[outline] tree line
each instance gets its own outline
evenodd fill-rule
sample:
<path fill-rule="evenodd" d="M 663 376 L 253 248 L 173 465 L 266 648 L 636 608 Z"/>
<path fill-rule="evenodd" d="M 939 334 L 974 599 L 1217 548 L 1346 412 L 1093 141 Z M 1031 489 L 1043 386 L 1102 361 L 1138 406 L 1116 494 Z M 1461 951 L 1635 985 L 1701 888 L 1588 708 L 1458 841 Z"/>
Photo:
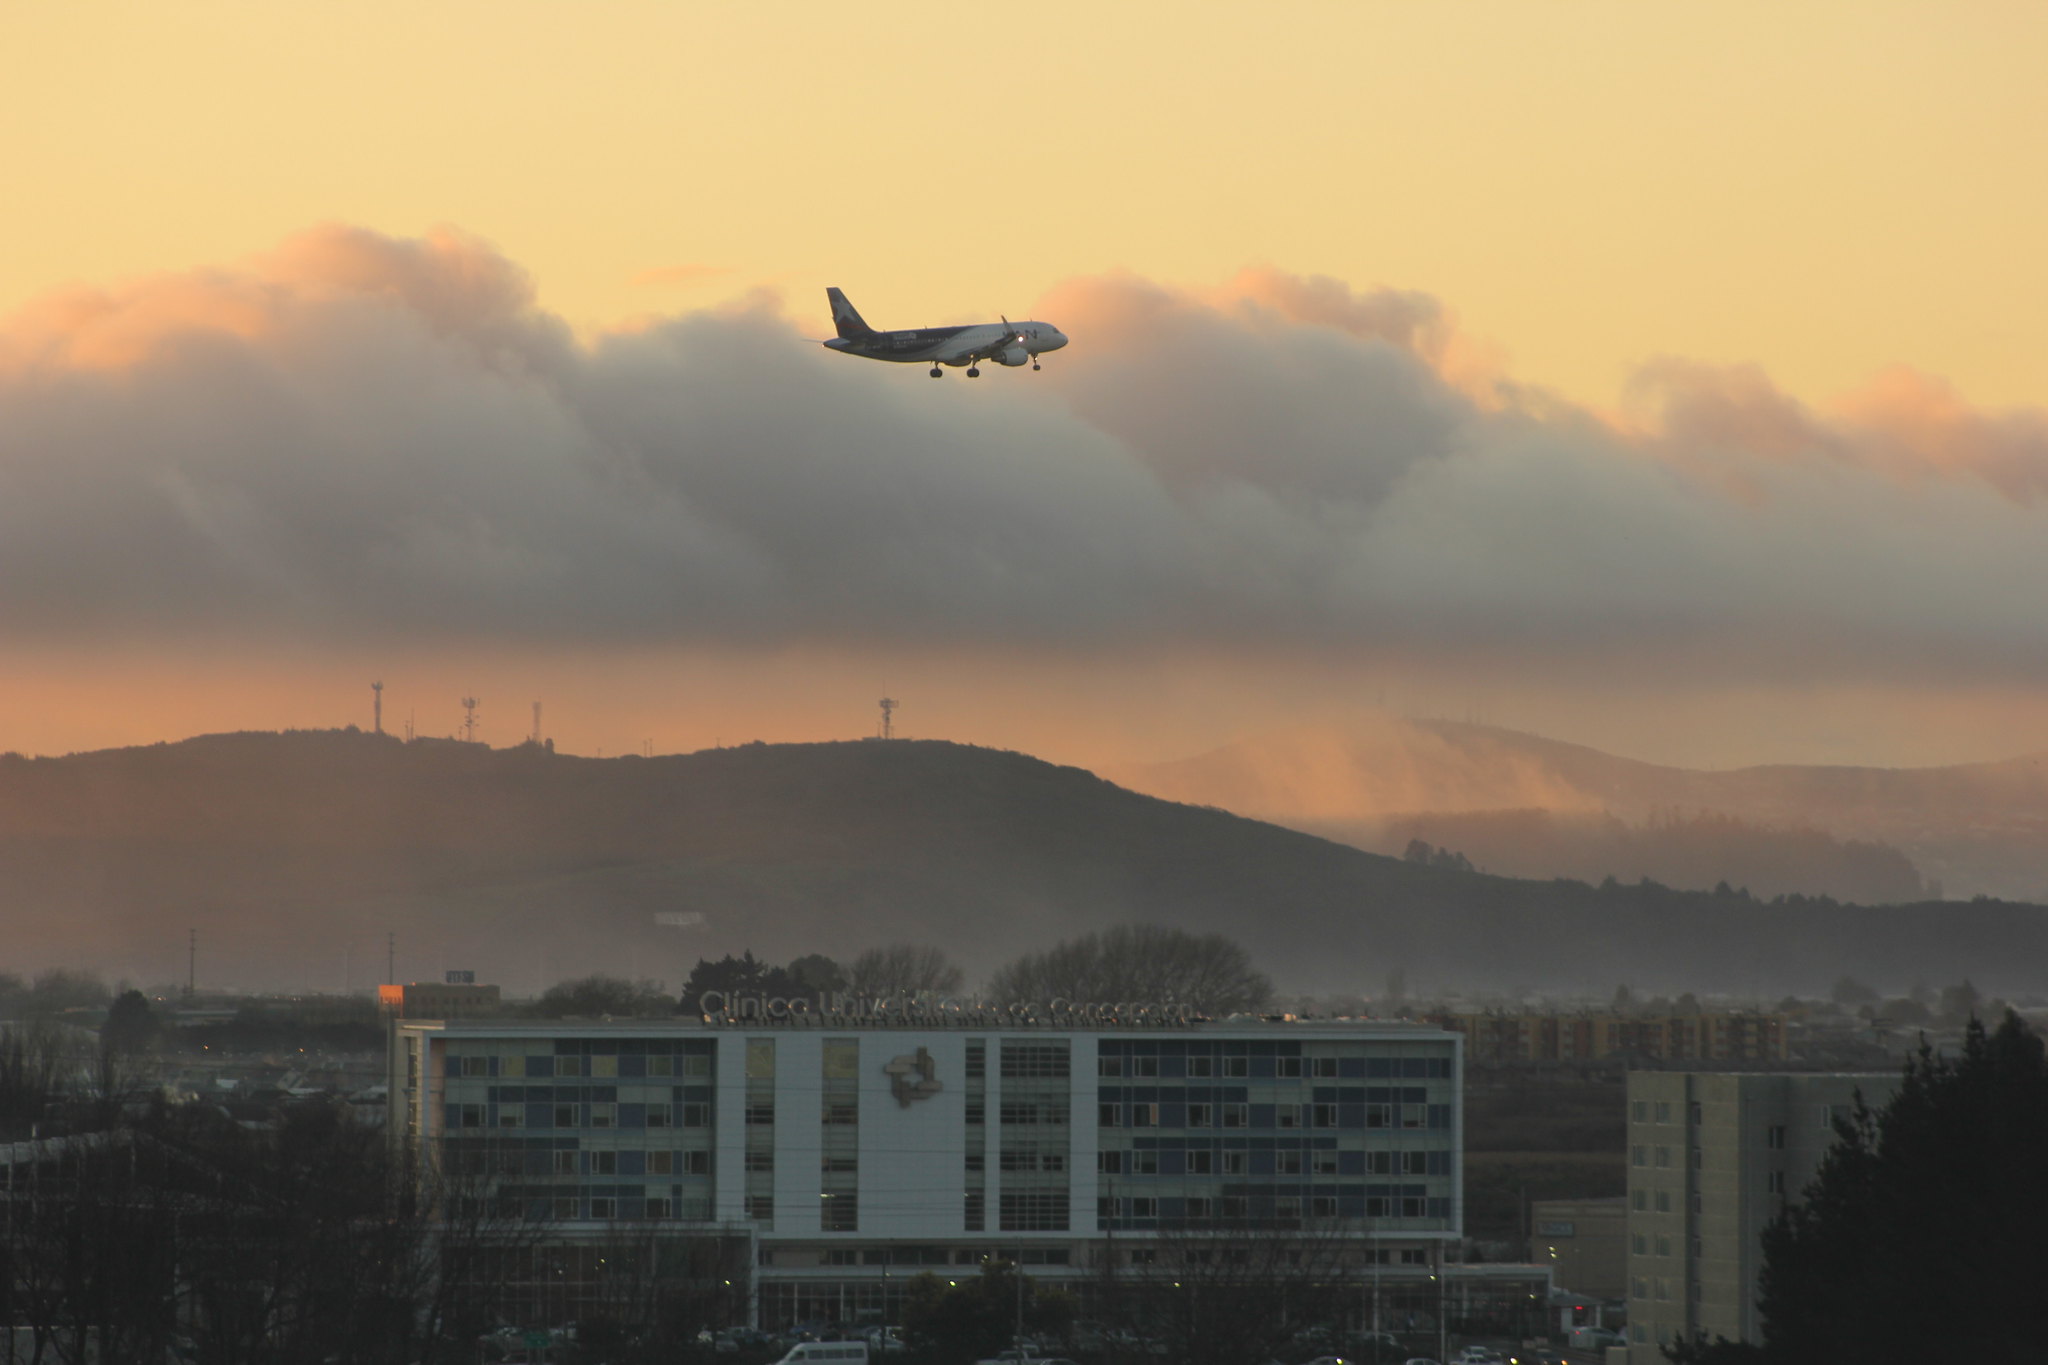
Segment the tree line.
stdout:
<path fill-rule="evenodd" d="M 1112 928 L 1066 940 L 1042 952 L 1023 955 L 994 973 L 982 991 L 988 999 L 1175 1002 L 1193 1005 L 1197 1013 L 1214 1017 L 1258 1009 L 1272 998 L 1273 986 L 1241 946 L 1225 936 L 1143 925 Z M 779 966 L 751 954 L 698 960 L 677 996 L 669 996 L 656 982 L 596 974 L 550 986 L 531 1008 L 543 1017 L 595 1016 L 646 1017 L 692 1011 L 706 991 L 796 998 L 843 992 L 859 995 L 960 995 L 965 973 L 940 950 L 926 945 L 897 944 L 871 948 L 842 963 L 822 954 L 806 954 Z"/>

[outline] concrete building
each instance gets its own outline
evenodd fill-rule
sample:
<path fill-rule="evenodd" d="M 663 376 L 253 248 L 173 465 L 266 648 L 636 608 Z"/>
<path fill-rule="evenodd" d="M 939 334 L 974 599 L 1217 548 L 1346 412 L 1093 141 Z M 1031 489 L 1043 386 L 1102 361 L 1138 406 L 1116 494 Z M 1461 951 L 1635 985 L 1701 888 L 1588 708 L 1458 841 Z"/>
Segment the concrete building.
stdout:
<path fill-rule="evenodd" d="M 760 1323 L 893 1321 L 907 1277 L 922 1269 L 1013 1259 L 1036 1278 L 1082 1286 L 1111 1266 L 1148 1267 L 1161 1242 L 1203 1228 L 1260 1227 L 1342 1239 L 1373 1309 L 1446 1294 L 1537 1303 L 1551 1281 L 1540 1269 L 1443 1265 L 1462 1228 L 1461 1039 L 1432 1027 L 1373 1023 L 1195 1023 L 1172 1018 L 978 1009 L 792 1011 L 712 1011 L 701 1021 L 396 1021 L 391 1058 L 391 1135 L 424 1159 L 492 1172 L 499 1203 L 572 1236 L 663 1225 L 749 1239 Z"/>
<path fill-rule="evenodd" d="M 1872 1108 L 1882 1108 L 1900 1084 L 1898 1074 L 1812 1074 L 1637 1071 L 1628 1076 L 1629 1359 L 1632 1365 L 1663 1365 L 1662 1344 L 1700 1334 L 1753 1342 L 1762 1340 L 1756 1297 L 1763 1229 L 1789 1200 L 1796 1200 L 1835 1140 L 1834 1118 L 1849 1113 L 1859 1093 Z"/>
<path fill-rule="evenodd" d="M 1468 1064 L 1480 1067 L 1534 1063 L 1568 1063 L 1627 1057 L 1674 1061 L 1783 1061 L 1789 1058 L 1789 1020 L 1782 1015 L 1744 1011 L 1652 1016 L 1605 1014 L 1466 1013 L 1437 1015 L 1434 1023 L 1466 1036 Z"/>
<path fill-rule="evenodd" d="M 1533 1200 L 1530 1207 L 1533 1260 L 1550 1263 L 1557 1288 L 1594 1299 L 1620 1301 L 1628 1296 L 1628 1199 L 1623 1197 Z"/>

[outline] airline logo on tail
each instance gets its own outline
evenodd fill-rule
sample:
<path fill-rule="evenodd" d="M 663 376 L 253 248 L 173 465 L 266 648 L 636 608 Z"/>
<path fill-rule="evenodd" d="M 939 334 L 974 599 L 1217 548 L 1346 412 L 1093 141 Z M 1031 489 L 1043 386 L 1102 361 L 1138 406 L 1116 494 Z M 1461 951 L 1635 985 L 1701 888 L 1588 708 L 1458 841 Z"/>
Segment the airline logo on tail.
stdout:
<path fill-rule="evenodd" d="M 1039 355 L 1065 347 L 1069 338 L 1052 324 L 1034 321 L 979 324 L 879 332 L 869 326 L 837 286 L 826 290 L 838 337 L 822 343 L 829 349 L 873 359 L 902 363 L 929 363 L 931 378 L 942 377 L 942 366 L 965 367 L 969 378 L 979 377 L 979 361 L 990 360 L 1010 368 L 1028 364 L 1039 370 Z"/>

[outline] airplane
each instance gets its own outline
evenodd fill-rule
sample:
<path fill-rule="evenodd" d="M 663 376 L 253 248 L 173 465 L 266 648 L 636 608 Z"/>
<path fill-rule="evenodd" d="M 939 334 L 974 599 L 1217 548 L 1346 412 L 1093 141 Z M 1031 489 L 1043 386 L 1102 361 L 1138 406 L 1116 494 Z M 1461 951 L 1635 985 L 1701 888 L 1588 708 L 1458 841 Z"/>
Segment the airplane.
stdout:
<path fill-rule="evenodd" d="M 1012 368 L 1029 362 L 1034 370 L 1040 369 L 1037 355 L 1064 347 L 1069 339 L 1052 325 L 1034 321 L 965 325 L 880 332 L 868 326 L 838 287 L 829 287 L 827 293 L 838 335 L 821 343 L 838 352 L 891 362 L 931 362 L 930 377 L 942 377 L 941 366 L 965 367 L 968 378 L 980 377 L 979 362 L 987 359 Z"/>

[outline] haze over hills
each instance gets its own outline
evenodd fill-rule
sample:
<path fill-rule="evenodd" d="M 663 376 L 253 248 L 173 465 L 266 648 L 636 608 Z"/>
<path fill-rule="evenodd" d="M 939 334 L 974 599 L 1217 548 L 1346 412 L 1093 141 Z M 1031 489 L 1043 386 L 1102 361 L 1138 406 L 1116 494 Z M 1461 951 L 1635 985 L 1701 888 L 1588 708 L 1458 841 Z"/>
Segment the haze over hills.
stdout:
<path fill-rule="evenodd" d="M 743 746 L 669 757 L 599 759 L 344 732 L 238 734 L 59 758 L 0 760 L 0 876 L 6 889 L 10 970 L 67 962 L 158 983 L 183 976 L 187 929 L 200 932 L 200 984 L 333 990 L 382 978 L 387 931 L 398 934 L 398 976 L 421 980 L 464 967 L 517 993 L 596 970 L 677 983 L 696 957 L 750 949 L 774 959 L 906 939 L 944 947 L 978 979 L 1013 955 L 1101 925 L 1146 921 L 1235 935 L 1287 990 L 1371 992 L 1397 967 L 1416 988 L 1573 989 L 1820 990 L 1844 971 L 1880 983 L 1970 978 L 1988 991 L 2022 991 L 2048 966 L 2048 919 L 2039 907 L 1991 904 L 1872 908 L 1510 879 L 1422 867 L 1215 810 L 1170 803 L 1022 755 L 932 741 Z"/>
<path fill-rule="evenodd" d="M 1117 781 L 1169 799 L 1212 804 L 1377 851 L 1396 852 L 1413 836 L 1464 850 L 1483 867 L 1517 875 L 1619 876 L 1706 886 L 1723 879 L 1768 895 L 1794 891 L 1861 899 L 1912 900 L 1921 877 L 1951 898 L 1985 895 L 2024 900 L 2048 895 L 2048 753 L 1995 762 L 1917 769 L 1776 765 L 1713 771 L 1667 767 L 1493 726 L 1381 716 L 1340 732 L 1300 729 L 1275 732 L 1181 761 L 1113 771 Z M 1888 845 L 1911 860 L 1910 869 L 1871 845 Z M 1700 822 L 1701 812 L 1727 819 Z"/>

